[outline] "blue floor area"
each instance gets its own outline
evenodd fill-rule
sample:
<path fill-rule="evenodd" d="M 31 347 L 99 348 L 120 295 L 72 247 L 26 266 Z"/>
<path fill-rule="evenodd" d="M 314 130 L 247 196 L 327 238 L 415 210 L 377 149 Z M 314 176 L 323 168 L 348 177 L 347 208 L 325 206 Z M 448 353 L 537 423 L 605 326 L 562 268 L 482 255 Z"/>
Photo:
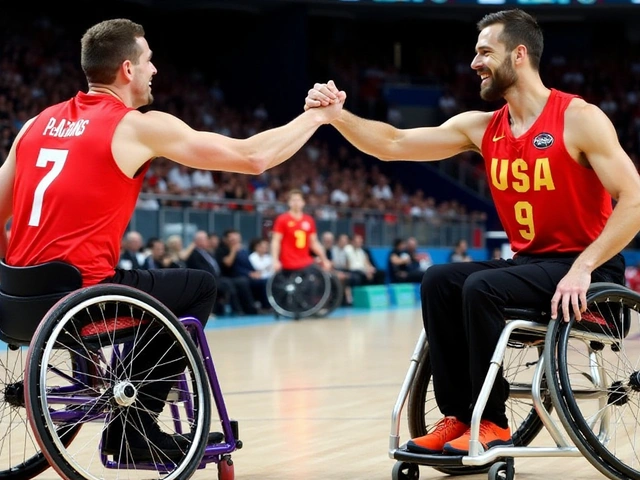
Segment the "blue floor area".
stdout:
<path fill-rule="evenodd" d="M 235 317 L 231 316 L 211 317 L 206 326 L 205 330 L 209 330 L 244 327 L 271 324 L 275 322 L 291 322 L 296 320 L 280 316 L 277 320 L 274 314 L 268 315 L 259 315 L 241 316 Z M 398 307 L 392 306 L 387 308 L 378 308 L 374 309 L 364 308 L 342 307 L 335 310 L 325 318 L 329 319 L 333 318 L 338 319 L 348 317 L 367 315 L 374 313 L 399 310 L 412 310 L 418 307 Z M 314 317 L 312 317 L 302 320 L 310 320 Z"/>

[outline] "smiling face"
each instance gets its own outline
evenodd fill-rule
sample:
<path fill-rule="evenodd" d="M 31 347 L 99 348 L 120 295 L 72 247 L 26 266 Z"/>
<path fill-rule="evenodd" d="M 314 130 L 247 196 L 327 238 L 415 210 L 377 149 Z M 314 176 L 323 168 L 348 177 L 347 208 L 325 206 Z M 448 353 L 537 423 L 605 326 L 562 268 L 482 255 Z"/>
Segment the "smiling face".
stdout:
<path fill-rule="evenodd" d="M 152 54 L 147 41 L 144 37 L 137 37 L 136 42 L 142 51 L 138 59 L 137 64 L 133 64 L 133 77 L 131 85 L 134 102 L 134 108 L 149 105 L 153 102 L 153 96 L 151 92 L 151 85 L 153 76 L 157 73 L 157 70 L 151 61 Z"/>
<path fill-rule="evenodd" d="M 481 98 L 487 101 L 495 101 L 503 98 L 509 89 L 516 84 L 518 77 L 513 64 L 512 52 L 507 51 L 505 44 L 498 39 L 503 30 L 503 24 L 494 24 L 485 28 L 480 32 L 476 46 L 476 55 L 471 64 L 471 68 L 477 72 L 481 79 L 480 94 Z"/>

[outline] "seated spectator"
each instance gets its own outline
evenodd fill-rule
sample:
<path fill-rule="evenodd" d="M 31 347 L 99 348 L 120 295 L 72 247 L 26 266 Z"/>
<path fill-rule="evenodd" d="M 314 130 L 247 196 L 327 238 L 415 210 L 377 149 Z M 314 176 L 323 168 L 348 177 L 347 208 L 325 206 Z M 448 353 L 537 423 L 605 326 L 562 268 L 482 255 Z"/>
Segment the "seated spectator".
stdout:
<path fill-rule="evenodd" d="M 254 270 L 248 258 L 248 252 L 242 247 L 242 239 L 239 231 L 232 229 L 225 231 L 220 243 L 215 253 L 215 257 L 221 268 L 221 276 L 229 279 L 234 285 L 236 289 L 241 310 L 234 312 L 240 314 L 254 314 L 258 313 L 255 302 L 255 298 L 253 294 L 254 288 L 259 294 L 260 302 L 264 300 L 268 306 L 266 298 L 266 279 L 260 278 L 260 274 Z M 264 290 L 264 294 L 259 290 Z"/>
<path fill-rule="evenodd" d="M 256 238 L 251 241 L 249 259 L 255 271 L 259 272 L 262 278 L 267 279 L 273 275 L 273 261 L 269 249 L 270 247 L 268 238 Z"/>
<path fill-rule="evenodd" d="M 406 242 L 406 248 L 407 254 L 408 252 L 412 259 L 410 270 L 418 270 L 422 272 L 426 271 L 429 267 L 433 265 L 433 262 L 428 252 L 418 252 L 418 246 L 417 241 L 415 237 L 409 237 Z"/>
<path fill-rule="evenodd" d="M 143 241 L 142 235 L 136 231 L 130 231 L 125 234 L 123 241 L 123 249 L 120 256 L 118 267 L 125 270 L 140 269 L 146 256 L 142 253 Z"/>
<path fill-rule="evenodd" d="M 372 263 L 370 259 L 370 255 L 363 246 L 363 239 L 362 235 L 357 234 L 353 236 L 351 244 L 345 247 L 350 273 L 352 276 L 354 285 L 367 285 L 380 284 L 384 283 L 384 272 L 378 270 Z"/>
<path fill-rule="evenodd" d="M 467 241 L 464 239 L 460 239 L 456 244 L 452 252 L 449 257 L 449 262 L 468 262 L 472 261 L 471 256 L 467 253 L 468 245 Z"/>
<path fill-rule="evenodd" d="M 223 277 L 220 265 L 210 250 L 210 242 L 209 235 L 204 231 L 199 231 L 194 235 L 193 242 L 193 248 L 186 262 L 187 267 L 204 270 L 210 272 L 216 278 L 217 291 L 216 302 L 213 313 L 220 315 L 225 314 L 228 307 L 229 312 L 241 312 L 242 310 L 234 283 L 226 277 Z"/>
<path fill-rule="evenodd" d="M 420 283 L 424 272 L 420 266 L 420 261 L 412 254 L 407 250 L 407 242 L 399 238 L 394 241 L 393 248 L 389 255 L 388 263 L 390 279 L 391 283 Z"/>
<path fill-rule="evenodd" d="M 145 269 L 179 268 L 181 266 L 172 261 L 171 257 L 167 254 L 164 242 L 157 238 L 153 238 L 150 243 L 150 254 L 145 259 L 141 268 Z"/>
<path fill-rule="evenodd" d="M 173 262 L 182 268 L 186 267 L 186 261 L 196 246 L 192 243 L 186 248 L 183 247 L 182 236 L 175 234 L 168 237 L 165 243 L 167 253 Z"/>

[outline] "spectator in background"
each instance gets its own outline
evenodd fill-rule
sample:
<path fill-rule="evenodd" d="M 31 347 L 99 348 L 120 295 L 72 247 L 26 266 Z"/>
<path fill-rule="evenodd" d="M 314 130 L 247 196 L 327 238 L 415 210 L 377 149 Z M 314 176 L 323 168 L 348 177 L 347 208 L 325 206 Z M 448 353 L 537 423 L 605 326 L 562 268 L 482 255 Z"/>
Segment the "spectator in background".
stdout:
<path fill-rule="evenodd" d="M 378 270 L 374 265 L 370 259 L 370 255 L 363 246 L 363 235 L 355 234 L 350 245 L 345 248 L 348 260 L 349 269 L 350 273 L 354 279 L 354 285 L 367 285 L 380 284 L 384 283 L 384 272 Z"/>
<path fill-rule="evenodd" d="M 468 253 L 468 242 L 464 239 L 460 239 L 456 244 L 452 252 L 449 257 L 449 263 L 462 262 L 472 262 L 472 257 Z"/>
<path fill-rule="evenodd" d="M 256 271 L 260 273 L 261 278 L 267 279 L 273 275 L 273 261 L 269 249 L 269 240 L 265 238 L 255 238 L 250 243 L 250 248 L 249 260 Z"/>
<path fill-rule="evenodd" d="M 166 245 L 167 255 L 171 258 L 172 262 L 179 266 L 179 267 L 186 268 L 186 262 L 195 247 L 193 241 L 188 247 L 184 248 L 181 235 L 175 234 L 168 237 L 166 241 Z"/>
<path fill-rule="evenodd" d="M 228 277 L 235 287 L 237 292 L 239 301 L 242 307 L 242 312 L 236 313 L 253 314 L 258 313 L 255 301 L 257 297 L 264 308 L 268 308 L 268 302 L 266 294 L 266 279 L 262 278 L 259 272 L 255 271 L 249 259 L 249 254 L 242 244 L 242 238 L 240 232 L 234 229 L 229 229 L 224 232 L 222 240 L 215 253 L 215 257 L 221 267 L 223 277 Z"/>
<path fill-rule="evenodd" d="M 165 244 L 161 239 L 155 238 L 150 241 L 150 252 L 143 262 L 142 268 L 148 270 L 152 269 L 173 268 L 181 268 L 178 264 L 173 262 L 171 257 L 167 254 Z"/>
<path fill-rule="evenodd" d="M 210 236 L 204 231 L 199 231 L 195 233 L 193 240 L 193 248 L 189 256 L 186 261 L 187 268 L 202 270 L 208 272 L 214 276 L 217 286 L 217 292 L 216 301 L 214 307 L 214 313 L 220 315 L 225 313 L 225 307 L 234 312 L 241 312 L 242 309 L 235 286 L 228 278 L 222 276 L 222 270 L 218 262 L 211 252 Z"/>
<path fill-rule="evenodd" d="M 142 251 L 143 243 L 142 235 L 136 231 L 130 231 L 125 234 L 123 242 L 123 247 L 117 267 L 126 270 L 141 269 L 145 258 L 145 256 Z"/>
<path fill-rule="evenodd" d="M 418 251 L 418 244 L 415 237 L 409 237 L 406 242 L 406 250 L 412 260 L 409 268 L 410 272 L 420 272 L 420 279 L 416 282 L 420 282 L 422 278 L 422 273 L 432 266 L 433 262 L 429 253 L 427 252 L 422 252 Z M 417 275 L 413 276 L 417 278 Z"/>
<path fill-rule="evenodd" d="M 424 272 L 421 267 L 420 260 L 415 256 L 417 244 L 412 236 L 409 242 L 399 238 L 394 241 L 393 248 L 389 255 L 388 265 L 391 283 L 420 283 Z M 408 243 L 412 244 L 410 245 L 411 251 L 408 250 Z"/>

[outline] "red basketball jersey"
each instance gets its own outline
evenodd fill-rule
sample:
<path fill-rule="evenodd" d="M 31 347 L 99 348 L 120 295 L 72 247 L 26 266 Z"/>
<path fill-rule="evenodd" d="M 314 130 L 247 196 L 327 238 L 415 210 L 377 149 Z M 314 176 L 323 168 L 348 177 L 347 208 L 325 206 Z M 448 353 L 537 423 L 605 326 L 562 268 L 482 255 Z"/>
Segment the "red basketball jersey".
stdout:
<path fill-rule="evenodd" d="M 307 214 L 303 214 L 301 218 L 297 219 L 287 212 L 278 216 L 274 222 L 273 231 L 282 234 L 282 238 L 280 255 L 280 259 L 283 269 L 290 270 L 302 269 L 311 265 L 314 261 L 309 248 L 309 236 L 317 231 L 314 219 Z"/>
<path fill-rule="evenodd" d="M 579 165 L 567 152 L 563 139 L 565 111 L 574 96 L 552 89 L 546 105 L 538 118 L 526 133 L 516 139 L 511 133 L 508 105 L 495 112 L 483 137 L 482 150 L 491 191 L 498 214 L 514 252 L 523 254 L 580 253 L 599 236 L 612 211 L 612 200 L 593 170 Z"/>
<path fill-rule="evenodd" d="M 13 198 L 13 214 L 10 239 L 6 259 L 8 265 L 27 266 L 55 260 L 67 262 L 77 267 L 82 274 L 84 286 L 95 284 L 112 275 L 119 258 L 121 240 L 132 214 L 149 162 L 134 179 L 128 178 L 120 169 L 113 158 L 111 147 L 114 130 L 125 114 L 132 110 L 111 95 L 93 95 L 79 92 L 74 98 L 45 109 L 34 121 L 17 145 L 17 159 Z"/>

